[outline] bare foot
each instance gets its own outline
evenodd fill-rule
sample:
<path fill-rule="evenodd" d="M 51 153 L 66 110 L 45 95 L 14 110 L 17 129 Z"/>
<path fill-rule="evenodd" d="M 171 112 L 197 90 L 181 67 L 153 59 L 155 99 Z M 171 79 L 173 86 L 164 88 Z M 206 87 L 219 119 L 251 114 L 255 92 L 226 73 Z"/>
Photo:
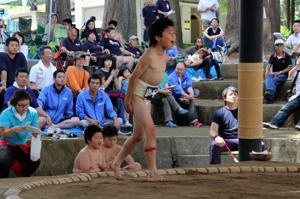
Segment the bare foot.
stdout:
<path fill-rule="evenodd" d="M 115 164 L 117 163 L 112 163 L 111 165 L 111 169 L 112 169 L 115 175 L 116 180 L 123 180 L 121 173 L 120 165 Z"/>
<path fill-rule="evenodd" d="M 167 181 L 165 177 L 162 176 L 156 172 L 154 173 L 149 173 L 148 177 L 148 181 L 151 182 L 163 182 Z"/>

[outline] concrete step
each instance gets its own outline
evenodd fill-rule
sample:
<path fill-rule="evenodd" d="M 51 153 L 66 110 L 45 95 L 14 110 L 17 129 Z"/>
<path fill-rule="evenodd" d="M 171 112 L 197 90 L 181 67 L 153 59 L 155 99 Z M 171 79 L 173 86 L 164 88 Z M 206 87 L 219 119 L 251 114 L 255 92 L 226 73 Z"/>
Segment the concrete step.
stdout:
<path fill-rule="evenodd" d="M 222 92 L 226 87 L 233 86 L 238 88 L 238 80 L 236 79 L 226 79 L 224 80 L 217 80 L 205 81 L 193 82 L 193 88 L 201 90 L 200 91 L 200 95 L 197 97 L 200 99 L 222 99 Z M 279 87 L 277 92 L 276 97 L 279 100 L 283 100 L 287 90 L 291 87 L 292 81 L 288 80 L 283 86 Z"/>
<path fill-rule="evenodd" d="M 238 64 L 221 64 L 220 66 L 220 70 L 221 74 L 223 77 L 223 78 L 228 79 L 237 79 L 238 75 Z"/>
<path fill-rule="evenodd" d="M 196 107 L 198 115 L 198 117 L 202 123 L 206 125 L 210 125 L 213 115 L 214 112 L 221 107 L 225 105 L 224 104 L 223 100 L 198 99 L 196 99 L 195 102 Z M 286 102 L 284 101 L 279 101 L 273 104 L 264 104 L 263 107 L 263 121 L 270 121 L 272 118 L 277 112 Z M 163 113 L 161 107 L 156 107 L 152 106 L 152 116 L 154 120 L 155 124 L 165 125 L 164 124 L 164 118 Z M 285 122 L 283 126 L 291 126 L 294 120 L 299 118 L 299 117 L 296 113 L 296 116 L 293 115 L 289 117 L 289 119 Z M 182 120 L 183 117 L 177 117 L 177 115 L 174 115 L 174 120 L 178 119 Z"/>

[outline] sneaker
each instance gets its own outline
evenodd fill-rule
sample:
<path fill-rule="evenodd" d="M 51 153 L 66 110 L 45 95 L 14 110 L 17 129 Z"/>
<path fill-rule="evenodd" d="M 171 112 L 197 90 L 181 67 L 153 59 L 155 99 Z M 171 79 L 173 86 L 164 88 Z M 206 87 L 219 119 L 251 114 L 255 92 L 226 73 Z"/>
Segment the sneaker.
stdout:
<path fill-rule="evenodd" d="M 174 128 L 178 126 L 171 121 L 168 121 L 166 124 L 167 127 Z"/>
<path fill-rule="evenodd" d="M 295 128 L 296 129 L 300 131 L 300 125 L 296 125 Z"/>
<path fill-rule="evenodd" d="M 263 126 L 266 128 L 274 129 L 278 129 L 279 127 L 275 125 L 268 122 L 263 122 Z"/>
<path fill-rule="evenodd" d="M 124 123 L 125 127 L 132 127 L 132 124 L 128 121 L 127 121 Z"/>
<path fill-rule="evenodd" d="M 185 109 L 181 108 L 178 109 L 178 114 L 183 115 L 188 113 L 189 111 Z"/>
<path fill-rule="evenodd" d="M 219 77 L 218 80 L 224 80 L 224 78 L 223 77 Z"/>
<path fill-rule="evenodd" d="M 130 135 L 133 133 L 131 131 L 127 131 L 121 130 L 123 131 L 119 130 L 118 133 L 120 135 L 127 135 L 125 136 Z"/>
<path fill-rule="evenodd" d="M 195 127 L 199 127 L 203 125 L 200 121 L 199 122 L 198 120 L 194 122 L 193 125 Z"/>

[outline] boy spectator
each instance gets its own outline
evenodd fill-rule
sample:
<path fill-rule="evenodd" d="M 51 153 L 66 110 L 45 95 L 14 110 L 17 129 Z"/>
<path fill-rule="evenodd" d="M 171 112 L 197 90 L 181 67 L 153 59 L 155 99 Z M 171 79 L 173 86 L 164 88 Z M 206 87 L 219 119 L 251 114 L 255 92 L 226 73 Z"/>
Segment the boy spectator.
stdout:
<path fill-rule="evenodd" d="M 74 58 L 75 64 L 74 66 L 70 66 L 67 68 L 66 75 L 66 85 L 72 90 L 73 94 L 77 94 L 81 93 L 84 89 L 88 89 L 89 87 L 88 85 L 89 73 L 83 68 L 85 61 L 86 54 L 82 51 L 77 51 Z"/>
<path fill-rule="evenodd" d="M 143 37 L 144 35 L 144 41 L 147 42 L 149 41 L 149 39 L 147 31 L 148 27 L 156 20 L 159 19 L 159 15 L 156 6 L 154 6 L 153 1 L 154 0 L 146 0 L 146 6 L 143 8 L 142 13 L 144 23 L 144 27 L 143 28 L 144 32 Z"/>
<path fill-rule="evenodd" d="M 275 96 L 277 88 L 285 83 L 288 77 L 288 73 L 291 69 L 292 67 L 292 63 L 291 56 L 287 54 L 284 50 L 284 43 L 282 39 L 277 39 L 274 44 L 275 46 L 275 53 L 273 53 L 270 57 L 269 62 L 266 68 L 265 77 L 265 96 L 264 102 L 269 104 L 274 102 L 275 100 Z"/>
<path fill-rule="evenodd" d="M 77 99 L 76 106 L 77 115 L 81 121 L 80 122 L 82 127 L 86 127 L 91 124 L 100 126 L 104 126 L 113 124 L 116 128 L 120 129 L 120 121 L 116 113 L 113 108 L 113 106 L 109 97 L 104 91 L 100 90 L 100 80 L 99 76 L 94 74 L 88 79 L 89 89 L 84 91 L 78 95 Z M 105 116 L 107 115 L 109 119 Z"/>
<path fill-rule="evenodd" d="M 201 16 L 201 20 L 203 24 L 204 29 L 208 27 L 209 26 L 209 22 L 214 18 L 217 18 L 217 13 L 219 6 L 219 4 L 217 0 L 199 0 L 198 7 L 198 11 L 200 12 Z"/>
<path fill-rule="evenodd" d="M 84 138 L 85 142 L 87 145 L 82 149 L 80 151 L 76 157 L 74 163 L 73 169 L 73 173 L 83 173 L 96 172 L 105 171 L 106 166 L 104 156 L 102 149 L 103 141 L 102 131 L 100 127 L 96 125 L 91 125 L 84 129 Z"/>
<path fill-rule="evenodd" d="M 102 50 L 102 49 L 98 44 L 96 40 L 96 36 L 94 32 L 88 32 L 87 35 L 85 43 L 82 44 L 82 51 L 86 52 L 90 52 L 90 61 L 89 65 L 99 65 L 99 63 L 101 55 L 103 55 Z"/>
<path fill-rule="evenodd" d="M 158 0 L 156 3 L 156 7 L 158 11 L 159 15 L 159 18 L 162 18 L 167 17 L 174 13 L 174 12 L 175 11 L 171 10 L 171 6 L 169 0 Z"/>
<path fill-rule="evenodd" d="M 53 74 L 56 70 L 56 67 L 51 63 L 52 55 L 52 51 L 50 47 L 48 46 L 43 46 L 39 51 L 39 57 L 41 58 L 38 63 L 33 66 L 31 68 L 29 76 L 30 85 L 30 89 L 38 91 L 48 86 L 53 83 Z"/>
<path fill-rule="evenodd" d="M 122 148 L 123 147 L 117 144 L 118 138 L 118 129 L 113 126 L 107 126 L 103 128 L 103 136 L 104 140 L 103 147 L 103 152 L 105 159 L 106 165 L 108 170 L 111 170 L 111 165 L 113 161 L 120 151 L 121 151 Z M 126 166 L 123 167 L 122 170 L 131 171 L 138 171 L 142 169 L 141 165 L 137 162 L 136 163 L 131 155 L 129 155 L 125 158 Z"/>
<path fill-rule="evenodd" d="M 29 82 L 29 77 L 28 79 L 29 74 L 27 69 L 21 68 L 19 69 L 18 69 L 15 75 L 15 81 L 13 85 L 9 87 L 5 93 L 4 100 L 4 106 L 3 104 L 4 109 L 11 105 L 10 102 L 15 92 L 19 90 L 23 90 L 26 92 L 30 95 L 32 100 L 30 100 L 31 102 L 30 106 L 36 109 L 38 113 L 39 117 L 38 123 L 41 128 L 47 125 L 52 125 L 52 123 L 51 119 L 44 111 L 41 106 L 38 105 L 37 100 L 34 93 L 28 86 Z"/>
<path fill-rule="evenodd" d="M 300 58 L 299 55 L 296 61 L 296 66 L 291 69 L 289 73 L 289 76 L 294 78 L 295 84 L 295 93 L 289 100 L 277 113 L 272 119 L 270 122 L 263 123 L 265 127 L 273 129 L 278 129 L 280 125 L 282 125 L 287 118 L 293 113 L 297 110 L 299 110 L 300 104 L 300 78 L 299 74 L 300 68 Z M 300 130 L 300 120 L 299 120 L 296 125 L 295 128 L 298 130 Z"/>
<path fill-rule="evenodd" d="M 115 29 L 111 28 L 109 28 L 108 31 L 108 38 L 102 40 L 101 43 L 101 45 L 105 48 L 103 49 L 108 49 L 110 53 L 116 57 L 117 65 L 118 67 L 123 64 L 127 64 L 127 66 L 131 69 L 132 69 L 134 61 L 133 58 L 134 54 L 124 49 L 120 42 L 116 39 L 117 34 Z"/>
<path fill-rule="evenodd" d="M 225 46 L 225 42 L 223 36 L 224 36 L 224 32 L 219 26 L 219 19 L 215 18 L 213 18 L 210 22 L 210 27 L 209 27 L 205 30 L 203 34 L 204 34 L 204 38 L 207 48 L 212 49 L 212 51 L 214 51 L 219 47 L 223 47 Z"/>
<path fill-rule="evenodd" d="M 214 113 L 213 118 L 210 129 L 210 135 L 213 139 L 210 146 L 210 164 L 221 164 L 221 153 L 226 143 L 231 150 L 238 150 L 238 92 L 236 88 L 232 87 L 228 87 L 223 90 L 222 95 L 225 105 Z"/>
<path fill-rule="evenodd" d="M 72 128 L 75 126 L 79 125 L 79 118 L 74 117 L 73 110 L 73 97 L 72 92 L 69 88 L 65 86 L 66 82 L 66 73 L 62 70 L 58 70 L 53 73 L 54 84 L 48 86 L 42 89 L 38 99 L 39 104 L 51 119 L 53 124 L 51 127 L 54 128 Z"/>
<path fill-rule="evenodd" d="M 192 87 L 192 80 L 190 76 L 186 73 L 186 69 L 184 63 L 180 62 L 176 64 L 176 68 L 174 72 L 170 74 L 169 79 L 169 85 L 173 85 L 177 86 L 173 89 L 173 94 L 175 98 L 179 103 L 181 105 L 184 107 L 187 106 L 189 111 L 188 114 L 189 123 L 195 127 L 199 127 L 203 125 L 202 124 L 197 118 L 197 114 L 196 109 L 194 102 L 195 98 L 194 95 L 194 91 Z"/>
<path fill-rule="evenodd" d="M 20 90 L 15 92 L 11 100 L 11 106 L 3 111 L 0 117 L 0 126 L 4 127 L 4 131 L 0 133 L 0 178 L 5 178 L 9 177 L 9 172 L 11 168 L 14 168 L 14 171 L 18 177 L 19 176 L 30 177 L 36 170 L 40 164 L 40 160 L 35 161 L 31 160 L 30 155 L 30 147 L 27 143 L 27 138 L 31 135 L 26 128 L 29 126 L 38 127 L 38 115 L 35 109 L 29 106 L 31 102 L 31 98 L 26 91 Z M 14 167 L 15 161 L 19 162 L 18 167 Z M 37 135 L 32 133 L 33 137 Z"/>

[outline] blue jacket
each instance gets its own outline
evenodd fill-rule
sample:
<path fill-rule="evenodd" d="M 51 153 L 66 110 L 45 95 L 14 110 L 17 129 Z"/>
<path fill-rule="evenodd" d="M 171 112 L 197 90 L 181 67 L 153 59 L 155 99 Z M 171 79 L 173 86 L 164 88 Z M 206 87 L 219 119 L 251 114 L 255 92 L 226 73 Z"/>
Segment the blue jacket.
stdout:
<path fill-rule="evenodd" d="M 190 76 L 186 73 L 184 73 L 183 77 L 181 82 L 179 82 L 179 78 L 176 72 L 176 70 L 169 75 L 169 83 L 168 83 L 171 87 L 171 85 L 175 85 L 176 86 L 173 90 L 173 94 L 176 95 L 180 95 L 182 91 L 188 92 L 187 91 L 187 89 L 190 87 L 192 87 L 192 80 Z"/>
<path fill-rule="evenodd" d="M 49 115 L 51 119 L 54 124 L 60 123 L 64 118 L 69 118 L 73 116 L 73 98 L 72 91 L 68 87 L 64 87 L 59 93 L 54 86 L 54 84 L 48 86 L 43 89 L 42 90 L 38 98 L 38 102 L 42 107 L 45 112 Z"/>
<path fill-rule="evenodd" d="M 98 95 L 97 95 L 95 103 L 93 101 L 90 95 L 90 90 L 86 90 L 79 94 L 77 98 L 76 107 L 77 116 L 78 116 L 80 120 L 84 119 L 84 116 L 97 120 L 102 124 L 106 121 L 105 114 L 106 113 L 110 119 L 114 117 L 117 116 L 116 112 L 114 111 L 112 103 L 108 95 L 104 92 L 100 90 L 98 90 Z"/>

